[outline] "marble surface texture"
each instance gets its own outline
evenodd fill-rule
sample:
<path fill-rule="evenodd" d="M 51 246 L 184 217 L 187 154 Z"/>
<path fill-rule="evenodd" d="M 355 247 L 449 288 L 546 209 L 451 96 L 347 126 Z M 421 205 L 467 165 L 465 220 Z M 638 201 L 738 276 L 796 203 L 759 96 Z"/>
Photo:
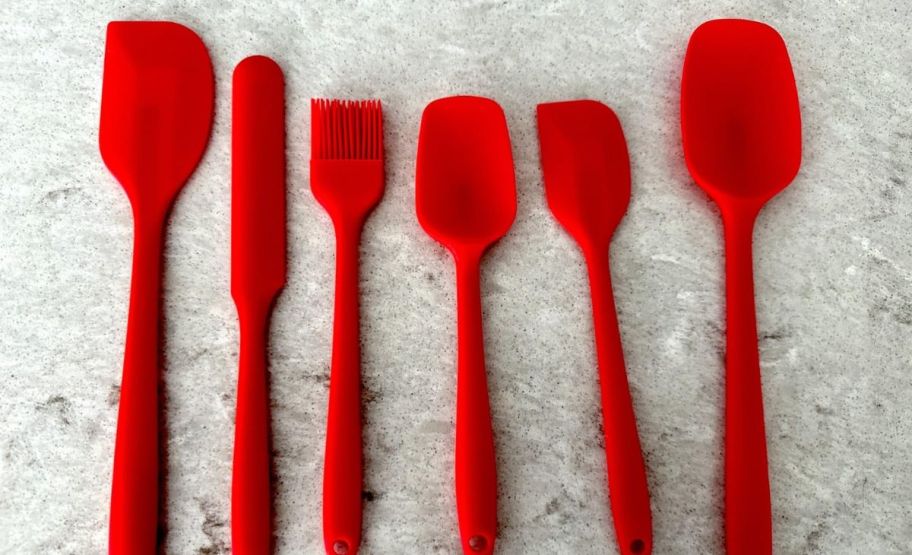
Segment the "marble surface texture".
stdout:
<path fill-rule="evenodd" d="M 310 97 L 382 98 L 386 117 L 387 192 L 366 228 L 362 249 L 363 353 L 366 464 L 364 554 L 456 553 L 459 548 L 452 488 L 455 341 L 453 265 L 447 253 L 422 232 L 414 213 L 415 150 L 421 109 L 434 98 L 460 93 L 490 95 L 505 108 L 512 137 L 518 188 L 518 216 L 510 233 L 485 259 L 482 280 L 488 367 L 500 479 L 500 554 L 612 553 L 615 547 L 606 489 L 587 283 L 581 254 L 546 210 L 533 112 L 537 102 L 587 97 L 611 104 L 623 123 L 631 154 L 634 197 L 611 250 L 616 299 L 651 490 L 656 553 L 722 553 L 721 486 L 723 298 L 721 224 L 718 212 L 691 180 L 682 159 L 678 111 L 680 70 L 689 33 L 702 21 L 719 17 L 755 18 L 775 25 L 788 43 L 801 98 L 805 154 L 799 176 L 760 215 L 755 234 L 755 270 L 776 552 L 792 554 L 912 553 L 912 48 L 912 3 L 885 1 L 503 2 L 225 2 L 160 0 L 146 2 L 15 0 L 0 4 L 0 512 L 0 554 L 83 554 L 105 552 L 113 446 L 130 276 L 131 216 L 126 196 L 100 160 L 97 136 L 105 24 L 117 19 L 173 19 L 195 28 L 210 48 L 217 78 L 216 116 L 210 147 L 173 209 L 166 246 L 164 380 L 167 410 L 166 553 L 210 555 L 229 552 L 229 497 L 237 354 L 237 315 L 229 293 L 230 77 L 235 63 L 255 52 L 272 56 L 285 68 L 288 88 L 289 278 L 275 312 L 271 342 L 278 553 L 321 553 L 320 497 L 332 306 L 333 238 L 329 220 L 308 190 Z"/>

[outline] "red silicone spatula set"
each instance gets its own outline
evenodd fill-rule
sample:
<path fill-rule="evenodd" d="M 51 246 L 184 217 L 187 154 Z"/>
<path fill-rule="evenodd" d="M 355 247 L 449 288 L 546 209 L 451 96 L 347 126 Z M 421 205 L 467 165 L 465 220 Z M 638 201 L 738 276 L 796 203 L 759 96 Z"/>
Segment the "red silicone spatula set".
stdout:
<path fill-rule="evenodd" d="M 685 158 L 695 180 L 721 208 L 725 230 L 727 347 L 726 351 L 725 526 L 727 552 L 737 554 L 771 553 L 772 529 L 752 276 L 751 243 L 753 224 L 763 204 L 793 180 L 801 161 L 801 133 L 797 94 L 786 46 L 776 30 L 759 22 L 715 19 L 695 30 L 686 53 L 681 92 L 681 121 Z M 204 153 L 213 117 L 214 78 L 206 47 L 190 29 L 169 22 L 114 22 L 108 27 L 100 135 L 101 156 L 130 198 L 135 226 L 132 287 L 115 451 L 110 526 L 110 553 L 151 554 L 158 550 L 159 459 L 160 293 L 163 231 L 172 202 Z M 417 218 L 427 233 L 450 251 L 456 267 L 457 373 L 455 433 L 455 498 L 463 553 L 494 553 L 497 533 L 497 472 L 485 360 L 479 273 L 485 252 L 509 231 L 516 214 L 516 187 L 507 117 L 495 101 L 481 97 L 459 96 L 431 101 L 421 118 L 415 176 Z M 243 555 L 273 551 L 268 360 L 269 315 L 286 279 L 286 178 L 284 77 L 277 63 L 256 55 L 237 64 L 232 84 L 231 289 L 241 326 L 231 510 L 232 550 Z M 653 543 L 650 498 L 611 285 L 609 254 L 612 237 L 625 213 L 631 194 L 630 162 L 621 123 L 611 108 L 588 99 L 538 105 L 537 122 L 546 200 L 555 218 L 579 246 L 588 267 L 602 409 L 609 493 L 619 553 L 651 553 Z M 361 539 L 362 452 L 360 383 L 359 248 L 363 224 L 384 193 L 383 121 L 380 101 L 313 100 L 311 107 L 311 190 L 332 221 L 336 245 L 335 306 L 323 482 L 323 534 L 327 554 L 357 554 Z"/>

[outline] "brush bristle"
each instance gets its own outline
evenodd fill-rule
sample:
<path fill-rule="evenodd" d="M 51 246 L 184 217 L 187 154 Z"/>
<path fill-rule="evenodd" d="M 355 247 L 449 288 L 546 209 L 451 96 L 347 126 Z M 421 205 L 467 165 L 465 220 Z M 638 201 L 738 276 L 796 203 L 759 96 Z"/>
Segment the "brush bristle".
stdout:
<path fill-rule="evenodd" d="M 352 101 L 340 100 L 312 99 L 312 159 L 329 160 L 378 160 L 383 158 L 382 129 L 382 112 L 380 100 L 362 100 Z"/>

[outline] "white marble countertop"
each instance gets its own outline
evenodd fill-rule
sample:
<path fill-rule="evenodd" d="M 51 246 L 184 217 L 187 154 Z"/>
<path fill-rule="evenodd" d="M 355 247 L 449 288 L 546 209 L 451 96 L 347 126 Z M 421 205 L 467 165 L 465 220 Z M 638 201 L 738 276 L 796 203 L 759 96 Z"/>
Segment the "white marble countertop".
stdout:
<path fill-rule="evenodd" d="M 614 107 L 624 125 L 632 159 L 633 201 L 612 249 L 615 292 L 651 490 L 656 553 L 721 553 L 721 485 L 723 294 L 720 215 L 689 178 L 681 153 L 677 110 L 681 65 L 689 33 L 702 21 L 720 16 L 766 20 L 782 33 L 790 49 L 802 105 L 804 158 L 798 179 L 763 211 L 756 228 L 755 273 L 777 553 L 912 553 L 912 85 L 911 6 L 901 2 L 653 1 L 614 7 L 603 2 L 306 3 L 288 0 L 225 6 L 216 1 L 90 2 L 35 0 L 0 5 L 0 538 L 0 554 L 99 553 L 106 549 L 111 465 L 130 275 L 131 219 L 126 197 L 99 159 L 97 138 L 105 24 L 115 19 L 172 19 L 194 27 L 210 48 L 218 82 L 213 138 L 200 167 L 178 199 L 168 231 L 166 256 L 167 552 L 204 555 L 229 552 L 229 495 L 237 353 L 237 322 L 228 286 L 230 78 L 234 65 L 249 53 L 272 55 L 287 72 L 289 120 L 289 280 L 275 313 L 271 348 L 277 491 L 277 542 L 279 553 L 321 553 L 320 499 L 332 298 L 333 246 L 330 222 L 308 191 L 309 97 L 382 98 L 386 115 L 387 192 L 364 233 L 362 272 L 366 459 L 364 553 L 454 553 L 459 549 L 452 489 L 452 434 L 454 395 L 454 274 L 448 254 L 421 231 L 414 214 L 414 157 L 421 109 L 434 98 L 463 92 L 494 97 L 506 110 L 513 142 L 519 198 L 516 225 L 484 262 L 483 283 L 488 365 L 500 478 L 500 554 L 607 553 L 615 549 L 604 474 L 587 286 L 581 255 L 545 208 L 533 114 L 537 102 L 590 96 Z"/>

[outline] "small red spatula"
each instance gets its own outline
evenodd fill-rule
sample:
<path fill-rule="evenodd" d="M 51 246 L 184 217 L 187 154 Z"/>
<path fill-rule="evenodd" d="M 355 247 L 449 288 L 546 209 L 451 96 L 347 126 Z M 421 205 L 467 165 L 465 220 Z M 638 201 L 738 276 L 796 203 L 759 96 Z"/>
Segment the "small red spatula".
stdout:
<path fill-rule="evenodd" d="M 110 531 L 110 554 L 143 555 L 156 553 L 159 486 L 158 386 L 160 371 L 160 303 L 163 230 L 174 199 L 199 162 L 209 138 L 213 112 L 214 83 L 211 63 L 204 44 L 192 30 L 172 22 L 113 22 L 108 25 L 104 69 L 99 143 L 103 161 L 125 189 L 132 206 L 135 231 L 131 291 L 114 460 Z"/>
<path fill-rule="evenodd" d="M 543 173 L 548 204 L 556 218 L 581 247 L 589 269 L 600 384 L 610 497 L 619 549 L 622 554 L 650 554 L 652 547 L 651 511 L 644 466 L 627 379 L 623 353 L 611 285 L 609 262 L 609 248 L 614 231 L 624 215 L 630 198 L 630 170 L 627 148 L 620 122 L 611 109 L 601 103 L 589 100 L 542 104 L 538 106 L 538 125 Z"/>

